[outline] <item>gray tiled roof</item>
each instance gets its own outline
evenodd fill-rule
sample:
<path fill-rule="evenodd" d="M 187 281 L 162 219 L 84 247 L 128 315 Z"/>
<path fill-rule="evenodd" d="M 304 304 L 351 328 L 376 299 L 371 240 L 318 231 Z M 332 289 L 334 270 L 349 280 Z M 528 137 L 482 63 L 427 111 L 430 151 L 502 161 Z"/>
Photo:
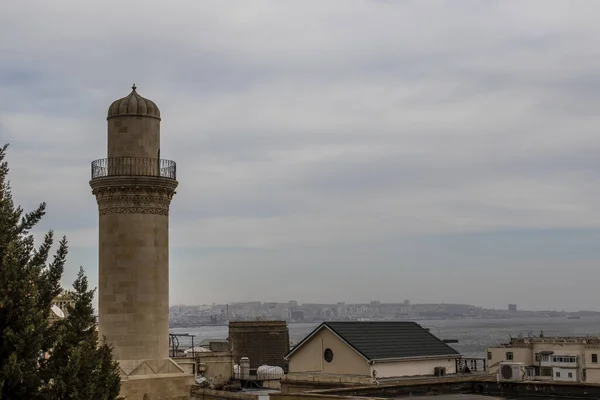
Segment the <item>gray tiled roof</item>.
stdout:
<path fill-rule="evenodd" d="M 220 338 L 212 339 L 208 338 L 210 339 L 204 339 L 196 345 L 201 347 L 204 346 L 209 346 L 211 342 L 227 343 L 227 339 Z"/>
<path fill-rule="evenodd" d="M 327 322 L 323 323 L 355 349 L 369 360 L 452 355 L 460 355 L 457 351 L 443 342 L 417 323 L 410 321 L 369 321 L 367 322 Z"/>

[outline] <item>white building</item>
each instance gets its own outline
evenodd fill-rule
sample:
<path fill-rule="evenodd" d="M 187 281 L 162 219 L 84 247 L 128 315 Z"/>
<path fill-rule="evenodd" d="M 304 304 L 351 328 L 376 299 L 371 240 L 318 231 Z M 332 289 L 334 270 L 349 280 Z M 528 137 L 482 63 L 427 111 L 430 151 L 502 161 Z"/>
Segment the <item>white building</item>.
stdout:
<path fill-rule="evenodd" d="M 522 364 L 524 368 L 523 380 L 545 380 L 600 383 L 600 366 L 599 362 L 600 348 L 600 337 L 546 337 L 542 336 L 511 339 L 509 343 L 487 349 L 487 366 L 489 372 L 498 373 L 500 365 L 508 363 Z"/>

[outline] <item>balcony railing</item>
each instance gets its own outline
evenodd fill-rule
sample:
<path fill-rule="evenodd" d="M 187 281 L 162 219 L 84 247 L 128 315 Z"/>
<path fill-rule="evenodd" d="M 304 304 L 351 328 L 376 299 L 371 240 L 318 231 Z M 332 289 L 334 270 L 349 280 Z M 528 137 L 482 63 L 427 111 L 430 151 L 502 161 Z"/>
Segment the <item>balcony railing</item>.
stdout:
<path fill-rule="evenodd" d="M 457 359 L 456 360 L 456 369 L 457 373 L 466 373 L 481 372 L 486 370 L 486 359 L 477 357 L 462 357 Z"/>
<path fill-rule="evenodd" d="M 542 367 L 558 367 L 571 368 L 575 368 L 579 366 L 579 364 L 578 360 L 573 362 L 563 362 L 548 360 L 544 361 L 540 361 L 539 365 Z"/>
<path fill-rule="evenodd" d="M 91 164 L 91 180 L 103 177 L 114 176 L 150 176 L 167 178 L 176 180 L 176 163 L 170 160 L 147 158 L 123 157 L 118 157 L 114 158 L 108 158 L 95 160 Z"/>

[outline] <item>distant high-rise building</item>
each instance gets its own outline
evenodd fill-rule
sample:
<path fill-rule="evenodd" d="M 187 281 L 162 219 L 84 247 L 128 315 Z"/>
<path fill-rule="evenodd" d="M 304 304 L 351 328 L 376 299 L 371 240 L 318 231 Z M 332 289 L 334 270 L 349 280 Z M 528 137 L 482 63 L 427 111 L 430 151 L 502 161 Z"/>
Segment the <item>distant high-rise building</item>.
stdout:
<path fill-rule="evenodd" d="M 514 312 L 512 311 L 517 311 L 517 305 L 515 304 L 509 304 L 508 307 L 508 311 Z"/>

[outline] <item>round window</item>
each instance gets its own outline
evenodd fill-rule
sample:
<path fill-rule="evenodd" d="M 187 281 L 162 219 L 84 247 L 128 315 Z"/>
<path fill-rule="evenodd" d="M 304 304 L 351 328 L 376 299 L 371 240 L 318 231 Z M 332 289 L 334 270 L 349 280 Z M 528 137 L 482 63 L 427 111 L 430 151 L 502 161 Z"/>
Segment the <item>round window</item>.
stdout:
<path fill-rule="evenodd" d="M 330 362 L 332 362 L 333 358 L 333 351 L 329 348 L 327 348 L 324 352 L 324 357 L 325 361 Z"/>

